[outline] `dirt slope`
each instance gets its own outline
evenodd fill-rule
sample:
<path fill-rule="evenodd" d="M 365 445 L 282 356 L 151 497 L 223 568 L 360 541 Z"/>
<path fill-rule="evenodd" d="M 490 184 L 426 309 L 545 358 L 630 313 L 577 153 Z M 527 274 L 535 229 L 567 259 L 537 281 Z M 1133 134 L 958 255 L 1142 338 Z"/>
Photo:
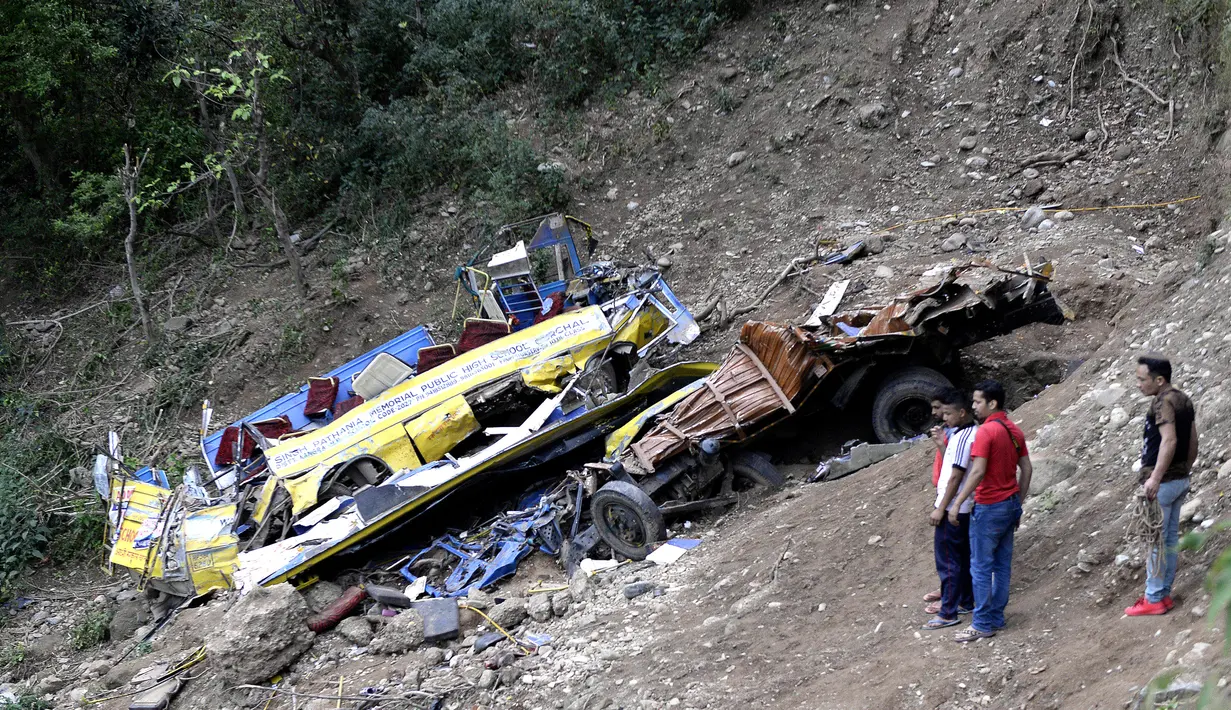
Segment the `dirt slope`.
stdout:
<path fill-rule="evenodd" d="M 696 310 L 723 296 L 729 309 L 755 301 L 791 258 L 815 253 L 817 239 L 867 240 L 875 253 L 841 269 L 817 268 L 773 293 L 750 317 L 781 320 L 801 316 L 835 277 L 853 280 L 845 306 L 882 302 L 937 264 L 983 256 L 1005 263 L 1048 256 L 1061 266 L 1055 287 L 1080 314 L 1075 325 L 1033 328 L 971 351 L 970 369 L 1037 386 L 1083 362 L 1073 375 L 1018 411 L 1040 468 L 1019 543 L 1009 629 L 992 641 L 959 648 L 945 633 L 922 633 L 919 597 L 933 586 L 926 451 L 914 451 L 837 483 L 798 487 L 703 524 L 704 544 L 670 569 L 623 567 L 563 619 L 525 624 L 553 635 L 554 652 L 518 662 L 497 689 L 451 694 L 449 707 L 799 707 L 803 708 L 1120 707 L 1156 670 L 1180 661 L 1202 673 L 1218 649 L 1193 652 L 1193 643 L 1222 640 L 1200 617 L 1204 554 L 1182 561 L 1176 614 L 1145 621 L 1118 618 L 1141 586 L 1140 553 L 1121 542 L 1144 403 L 1131 390 L 1131 352 L 1160 348 L 1178 360 L 1177 384 L 1194 395 L 1203 438 L 1193 523 L 1218 517 L 1230 476 L 1231 399 L 1222 378 L 1231 362 L 1230 275 L 1225 234 L 1203 245 L 1219 211 L 1219 161 L 1208 145 L 1222 125 L 1197 35 L 1175 43 L 1155 4 L 908 1 L 880 4 L 773 3 L 724 31 L 695 66 L 681 69 L 653 96 L 639 94 L 589 111 L 579 128 L 562 129 L 545 115 L 516 112 L 520 126 L 565 166 L 578 198 L 573 210 L 600 230 L 602 256 L 667 258 L 672 282 Z M 431 322 L 448 331 L 452 267 L 475 243 L 444 197 L 424 212 L 420 251 L 400 255 L 381 239 L 339 238 L 314 260 L 317 296 L 306 303 L 290 297 L 285 272 L 213 267 L 173 280 L 154 306 L 160 317 L 188 314 L 195 323 L 174 339 L 175 352 L 224 341 L 196 377 L 226 417 L 239 415 L 416 322 Z M 73 319 L 32 386 L 65 387 L 90 399 L 65 416 L 87 441 L 114 425 L 158 455 L 193 449 L 192 411 L 160 421 L 149 397 L 183 383 L 183 359 L 142 365 L 135 346 L 95 311 Z M 423 654 L 378 659 L 331 632 L 287 676 L 299 688 L 325 688 L 340 675 L 410 690 L 402 672 Z M 90 658 L 65 648 L 65 634 L 84 605 L 70 601 L 55 606 L 57 625 L 28 607 L 4 632 L 41 648 L 40 661 L 20 675 L 72 677 L 56 698 L 63 706 Z M 1018 214 L 983 213 L 881 231 L 883 227 L 966 210 L 1062 203 L 1065 208 L 1154 203 L 1197 194 L 1207 198 L 1166 208 L 1057 215 L 1051 229 L 1021 230 Z M 430 664 L 426 677 L 479 683 L 483 660 L 458 647 L 458 662 Z M 736 326 L 713 323 L 689 356 L 718 355 L 728 348 Z M 1175 102 L 1174 115 L 1121 76 L 1110 54 L 1113 35 L 1127 73 Z M 621 585 L 636 577 L 668 584 L 665 595 L 625 601 Z M 173 627 L 154 638 L 154 658 L 174 652 L 184 635 Z M 85 375 L 84 355 L 107 347 L 105 363 Z M 208 707 L 211 699 L 185 697 L 175 707 Z M 108 660 L 127 648 L 117 640 L 100 652 Z M 35 316 L 8 304 L 6 321 Z M 810 469 L 781 461 L 797 479 Z M 326 296 L 337 285 L 348 299 Z"/>

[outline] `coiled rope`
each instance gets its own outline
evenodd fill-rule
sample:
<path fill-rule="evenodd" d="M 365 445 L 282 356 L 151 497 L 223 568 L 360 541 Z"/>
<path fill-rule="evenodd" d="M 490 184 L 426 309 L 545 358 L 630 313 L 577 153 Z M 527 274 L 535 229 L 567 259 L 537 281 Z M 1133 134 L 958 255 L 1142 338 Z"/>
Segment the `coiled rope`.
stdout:
<path fill-rule="evenodd" d="M 1163 516 L 1161 506 L 1156 499 L 1150 500 L 1143 494 L 1139 492 L 1135 497 L 1135 503 L 1130 518 L 1126 534 L 1126 540 L 1131 543 L 1140 543 L 1149 551 L 1154 551 L 1161 548 L 1162 540 Z"/>

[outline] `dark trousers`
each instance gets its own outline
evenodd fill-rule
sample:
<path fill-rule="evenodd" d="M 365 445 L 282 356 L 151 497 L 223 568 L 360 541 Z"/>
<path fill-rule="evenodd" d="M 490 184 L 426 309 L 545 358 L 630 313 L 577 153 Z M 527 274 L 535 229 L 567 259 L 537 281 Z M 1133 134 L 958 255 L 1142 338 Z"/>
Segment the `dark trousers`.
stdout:
<path fill-rule="evenodd" d="M 934 550 L 936 567 L 941 583 L 941 609 L 938 616 L 947 619 L 957 618 L 959 608 L 968 610 L 974 607 L 974 599 L 970 563 L 971 559 L 970 542 L 970 514 L 958 514 L 958 525 L 953 525 L 946 516 L 939 525 L 934 528 Z"/>

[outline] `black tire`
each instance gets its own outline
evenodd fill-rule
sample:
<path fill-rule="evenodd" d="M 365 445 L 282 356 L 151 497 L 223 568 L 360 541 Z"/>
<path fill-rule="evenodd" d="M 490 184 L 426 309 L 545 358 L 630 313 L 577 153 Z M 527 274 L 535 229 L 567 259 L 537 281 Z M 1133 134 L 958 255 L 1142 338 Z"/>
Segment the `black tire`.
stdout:
<path fill-rule="evenodd" d="M 592 498 L 590 507 L 593 523 L 600 537 L 616 552 L 632 560 L 643 560 L 650 552 L 650 544 L 666 538 L 666 528 L 662 514 L 657 505 L 640 487 L 625 481 L 610 481 L 597 491 Z"/>
<path fill-rule="evenodd" d="M 873 403 L 872 412 L 872 424 L 876 436 L 881 443 L 894 443 L 926 432 L 933 423 L 931 415 L 931 399 L 939 392 L 954 385 L 942 374 L 931 368 L 919 366 L 910 366 L 892 373 L 881 382 Z"/>
<path fill-rule="evenodd" d="M 753 451 L 738 451 L 730 459 L 729 466 L 736 479 L 741 479 L 758 487 L 762 487 L 772 490 L 777 490 L 785 486 L 785 477 L 771 462 L 769 458 L 761 453 Z"/>

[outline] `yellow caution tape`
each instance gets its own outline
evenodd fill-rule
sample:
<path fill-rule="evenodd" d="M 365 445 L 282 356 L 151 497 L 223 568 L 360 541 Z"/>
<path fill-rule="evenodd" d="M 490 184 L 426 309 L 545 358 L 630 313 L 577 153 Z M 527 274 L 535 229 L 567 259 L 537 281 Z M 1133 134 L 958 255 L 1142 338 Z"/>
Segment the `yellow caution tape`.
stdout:
<path fill-rule="evenodd" d="M 904 227 L 961 217 L 981 214 L 1023 212 L 1029 208 L 1013 207 L 1011 208 L 990 208 L 959 212 L 898 223 L 879 230 L 877 234 L 893 231 Z M 1110 210 L 1141 209 L 1159 208 L 1202 199 L 1201 194 L 1158 203 L 1072 208 L 1055 208 L 1043 210 L 1052 213 L 1063 211 L 1078 212 L 1086 212 Z"/>

